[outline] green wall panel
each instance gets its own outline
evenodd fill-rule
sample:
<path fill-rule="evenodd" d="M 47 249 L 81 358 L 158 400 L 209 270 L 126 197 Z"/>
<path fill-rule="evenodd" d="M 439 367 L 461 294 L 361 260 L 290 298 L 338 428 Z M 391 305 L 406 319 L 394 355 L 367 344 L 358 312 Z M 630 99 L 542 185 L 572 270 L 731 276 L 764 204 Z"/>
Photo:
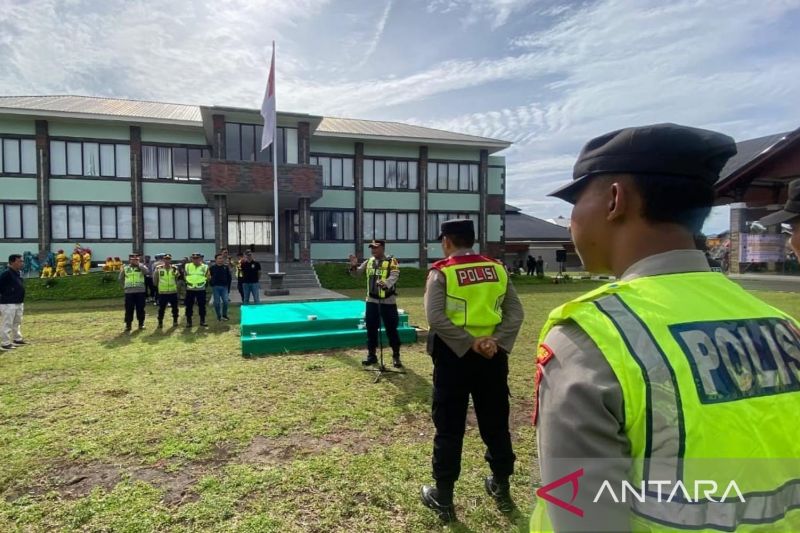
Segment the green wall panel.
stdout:
<path fill-rule="evenodd" d="M 323 190 L 323 194 L 322 197 L 311 204 L 315 208 L 330 208 L 353 209 L 355 208 L 355 191 L 351 190 Z"/>
<path fill-rule="evenodd" d="M 6 265 L 9 255 L 14 254 L 18 254 L 22 255 L 26 252 L 38 253 L 38 241 L 28 241 L 19 243 L 0 242 L 0 264 Z"/>
<path fill-rule="evenodd" d="M 506 164 L 506 160 L 505 156 L 498 156 L 490 155 L 488 158 L 488 164 L 491 165 L 505 166 Z"/>
<path fill-rule="evenodd" d="M 48 121 L 48 132 L 51 137 L 69 137 L 99 139 L 129 140 L 130 136 L 130 129 L 128 125 L 108 124 L 89 122 L 72 121 L 57 121 Z"/>
<path fill-rule="evenodd" d="M 161 183 L 157 182 L 143 181 L 142 188 L 142 193 L 143 203 L 148 204 L 186 204 L 202 206 L 207 206 L 207 202 L 202 192 L 202 186 L 198 184 L 172 183 Z"/>
<path fill-rule="evenodd" d="M 324 260 L 347 261 L 350 254 L 354 253 L 354 247 L 353 243 L 315 243 L 311 242 L 311 256 L 313 260 Z"/>
<path fill-rule="evenodd" d="M 310 153 L 317 153 L 340 154 L 355 154 L 355 141 L 342 139 L 314 137 L 312 136 L 310 147 Z"/>
<path fill-rule="evenodd" d="M 35 135 L 35 121 L 31 119 L 32 120 L 14 118 L 0 117 L 0 133 L 7 134 L 30 135 Z"/>
<path fill-rule="evenodd" d="M 419 158 L 419 145 L 415 143 L 399 143 L 395 144 L 383 143 L 365 143 L 364 150 L 365 157 L 375 156 L 376 157 L 388 157 Z"/>
<path fill-rule="evenodd" d="M 90 201 L 131 203 L 131 185 L 130 181 L 95 180 L 81 179 L 50 179 L 50 198 L 51 202 L 67 201 L 82 202 Z"/>
<path fill-rule="evenodd" d="M 487 240 L 490 242 L 498 242 L 502 241 L 502 217 L 499 215 L 487 215 Z"/>
<path fill-rule="evenodd" d="M 208 145 L 203 128 L 199 126 L 196 128 L 159 128 L 147 126 L 142 126 L 142 142 L 179 144 Z"/>
<path fill-rule="evenodd" d="M 428 256 L 429 262 L 432 262 L 444 258 L 441 245 L 441 243 L 437 241 L 435 242 L 428 242 Z M 480 252 L 480 247 L 477 241 L 473 248 L 476 252 Z"/>
<path fill-rule="evenodd" d="M 36 178 L 18 178 L 0 177 L 0 201 L 9 200 L 37 200 L 37 193 Z"/>
<path fill-rule="evenodd" d="M 428 211 L 478 211 L 480 208 L 480 194 L 458 193 L 429 193 L 428 198 Z"/>
<path fill-rule="evenodd" d="M 364 191 L 364 209 L 393 209 L 391 210 L 405 209 L 417 212 L 420 208 L 419 193 L 413 192 L 394 192 L 372 191 Z"/>
<path fill-rule="evenodd" d="M 504 185 L 503 180 L 503 171 L 504 169 L 492 167 L 488 167 L 488 194 L 503 194 L 503 189 Z"/>
<path fill-rule="evenodd" d="M 436 160 L 450 160 L 467 161 L 480 162 L 480 150 L 476 148 L 468 148 L 448 147 L 433 145 L 429 145 L 428 158 Z"/>
<path fill-rule="evenodd" d="M 215 243 L 209 242 L 176 242 L 145 242 L 144 247 L 143 254 L 153 257 L 157 254 L 164 253 L 170 253 L 175 261 L 180 261 L 185 257 L 190 257 L 192 253 L 199 253 L 204 254 L 206 261 L 213 261 L 215 253 Z"/>
<path fill-rule="evenodd" d="M 388 242 L 386 245 L 386 253 L 400 259 L 413 259 L 419 257 L 419 247 L 418 243 L 396 243 Z M 371 256 L 371 252 L 368 246 L 364 245 L 362 252 L 362 257 L 366 258 Z"/>
<path fill-rule="evenodd" d="M 104 262 L 107 257 L 120 257 L 124 264 L 127 263 L 128 256 L 132 251 L 132 243 L 128 242 L 86 242 L 81 244 L 92 249 L 92 262 Z M 55 254 L 59 249 L 63 249 L 68 255 L 68 260 L 77 241 L 61 241 L 51 243 L 50 250 Z M 70 272 L 69 265 L 66 271 Z"/>

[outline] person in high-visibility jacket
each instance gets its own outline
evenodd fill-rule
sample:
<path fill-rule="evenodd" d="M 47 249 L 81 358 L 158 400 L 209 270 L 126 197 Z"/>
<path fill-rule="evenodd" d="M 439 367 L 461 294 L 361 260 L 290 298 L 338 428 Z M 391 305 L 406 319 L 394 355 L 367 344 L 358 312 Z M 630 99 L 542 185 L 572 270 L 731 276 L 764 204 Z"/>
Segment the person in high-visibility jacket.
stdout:
<path fill-rule="evenodd" d="M 788 197 L 783 210 L 781 210 L 766 216 L 759 220 L 759 223 L 765 226 L 769 226 L 781 224 L 789 224 L 792 231 L 790 243 L 796 257 L 800 258 L 800 179 L 795 179 L 788 185 Z"/>
<path fill-rule="evenodd" d="M 711 272 L 703 252 L 695 250 L 693 235 L 699 232 L 714 203 L 714 186 L 726 161 L 736 153 L 735 140 L 720 133 L 668 123 L 618 130 L 588 141 L 575 163 L 572 182 L 550 194 L 573 204 L 570 235 L 587 271 L 614 275 L 616 279 L 552 311 L 541 333 L 537 356 L 535 423 L 541 479 L 529 531 L 800 531 L 800 430 L 795 418 L 800 409 L 800 322 L 760 300 L 720 273 Z"/>
<path fill-rule="evenodd" d="M 487 448 L 485 456 L 492 474 L 484 479 L 484 489 L 503 513 L 515 513 L 516 507 L 510 493 L 509 477 L 513 474 L 515 459 L 509 429 L 508 357 L 513 347 L 524 317 L 524 310 L 502 263 L 474 252 L 475 228 L 471 219 L 456 219 L 442 223 L 439 234 L 445 259 L 434 263 L 427 278 L 424 300 L 426 316 L 429 324 L 428 351 L 434 362 L 432 416 L 435 427 L 432 463 L 435 486 L 422 486 L 421 501 L 445 523 L 457 520 L 453 499 L 454 486 L 460 475 L 462 450 L 469 400 L 471 395 L 481 437 Z"/>
<path fill-rule="evenodd" d="M 193 306 L 196 301 L 200 320 L 200 326 L 204 328 L 208 327 L 205 320 L 207 303 L 206 288 L 210 275 L 209 267 L 203 261 L 203 255 L 199 253 L 194 253 L 190 256 L 192 261 L 184 266 L 184 278 L 186 285 L 185 308 L 186 328 L 192 328 Z"/>
<path fill-rule="evenodd" d="M 83 266 L 83 273 L 88 274 L 91 268 L 92 256 L 90 249 L 87 248 L 83 250 L 82 260 Z"/>
<path fill-rule="evenodd" d="M 132 328 L 132 323 L 135 311 L 138 326 L 140 330 L 144 329 L 145 317 L 145 301 L 146 297 L 145 278 L 148 269 L 140 263 L 140 255 L 135 253 L 129 255 L 129 264 L 120 271 L 119 279 L 123 287 L 124 293 L 125 315 L 124 314 L 125 331 L 130 332 Z"/>
<path fill-rule="evenodd" d="M 163 320 L 167 305 L 171 306 L 173 321 L 173 328 L 178 325 L 179 310 L 178 309 L 178 281 L 180 274 L 177 268 L 172 263 L 172 258 L 171 254 L 165 254 L 156 265 L 153 277 L 154 283 L 158 290 L 158 329 L 163 329 Z"/>
<path fill-rule="evenodd" d="M 81 271 L 82 259 L 82 252 L 80 248 L 76 247 L 73 252 L 71 257 L 72 275 L 75 276 L 80 275 Z"/>
<path fill-rule="evenodd" d="M 400 353 L 401 344 L 398 332 L 399 318 L 396 297 L 396 287 L 400 274 L 399 264 L 396 258 L 385 254 L 385 240 L 374 240 L 368 245 L 373 256 L 364 261 L 359 265 L 358 259 L 353 255 L 349 257 L 351 275 L 357 276 L 366 273 L 366 279 L 367 291 L 365 313 L 365 322 L 367 334 L 367 357 L 362 361 L 362 365 L 367 366 L 377 364 L 378 360 L 376 353 L 379 343 L 381 323 L 393 352 L 393 367 L 402 368 Z"/>
<path fill-rule="evenodd" d="M 58 250 L 55 260 L 56 264 L 55 272 L 54 277 L 63 277 L 67 276 L 66 268 L 68 261 L 67 257 L 63 250 Z"/>

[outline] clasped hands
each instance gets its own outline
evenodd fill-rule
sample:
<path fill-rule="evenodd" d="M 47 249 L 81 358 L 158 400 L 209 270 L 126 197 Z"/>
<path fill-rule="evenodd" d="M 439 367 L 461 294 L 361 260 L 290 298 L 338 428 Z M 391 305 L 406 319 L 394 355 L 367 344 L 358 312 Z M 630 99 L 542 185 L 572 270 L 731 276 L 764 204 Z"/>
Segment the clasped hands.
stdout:
<path fill-rule="evenodd" d="M 472 350 L 481 355 L 487 359 L 491 359 L 495 356 L 499 349 L 496 338 L 489 336 L 484 336 L 482 337 L 476 337 L 473 341 Z"/>

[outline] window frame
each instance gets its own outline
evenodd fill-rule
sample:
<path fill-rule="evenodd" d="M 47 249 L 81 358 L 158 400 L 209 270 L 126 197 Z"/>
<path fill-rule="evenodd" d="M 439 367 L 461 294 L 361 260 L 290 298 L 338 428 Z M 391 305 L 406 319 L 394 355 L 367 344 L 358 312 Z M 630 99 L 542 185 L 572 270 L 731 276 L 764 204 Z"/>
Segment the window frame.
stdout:
<path fill-rule="evenodd" d="M 355 209 L 335 208 L 312 209 L 310 213 L 310 242 L 315 243 L 351 243 L 355 242 L 356 236 L 356 213 Z M 314 221 L 315 215 L 321 215 L 324 213 L 343 213 L 344 216 L 348 214 L 352 216 L 352 221 L 353 235 L 349 238 L 346 234 L 340 239 L 319 239 L 314 237 L 314 233 L 318 225 Z"/>
<path fill-rule="evenodd" d="M 129 243 L 133 241 L 133 232 L 131 227 L 131 238 L 120 238 L 120 209 L 130 209 L 131 213 L 131 219 L 133 219 L 133 205 L 120 205 L 116 203 L 98 202 L 89 202 L 59 201 L 52 203 L 48 206 L 50 210 L 51 240 L 56 241 L 66 241 L 74 239 L 81 239 L 82 242 L 93 243 L 105 242 L 124 243 Z M 86 238 L 86 207 L 99 207 L 100 238 Z M 55 220 L 52 214 L 53 207 L 64 207 L 66 210 L 66 216 L 65 225 L 66 237 L 52 237 L 55 233 L 52 228 Z M 71 237 L 69 210 L 70 207 L 80 207 L 83 230 L 83 237 Z M 104 228 L 104 215 L 105 209 L 114 208 L 114 237 L 105 237 Z"/>
<path fill-rule="evenodd" d="M 206 220 L 206 216 L 210 217 L 213 224 L 214 220 L 214 210 L 206 206 L 179 204 L 168 205 L 160 204 L 147 204 L 143 206 L 143 227 L 144 225 L 144 209 L 151 208 L 157 209 L 156 226 L 157 238 L 144 238 L 148 242 L 215 242 L 216 239 L 215 230 L 211 236 L 206 235 L 207 224 Z M 183 210 L 184 208 L 187 212 L 187 238 L 175 238 L 177 225 L 176 220 L 176 210 Z M 172 222 L 171 227 L 173 237 L 164 237 L 162 232 L 161 215 L 161 209 L 168 209 L 172 211 L 171 218 Z M 202 237 L 192 237 L 191 224 L 192 210 L 200 211 L 200 217 Z"/>
<path fill-rule="evenodd" d="M 420 192 L 419 173 L 419 168 L 420 164 L 419 159 L 414 158 L 370 156 L 363 158 L 362 165 L 362 174 L 363 186 L 365 190 L 408 192 Z M 400 163 L 406 163 L 406 176 L 409 187 L 399 187 L 399 171 Z M 383 169 L 382 186 L 375 186 L 377 179 L 376 168 L 375 161 L 383 161 Z M 368 186 L 366 182 L 367 167 L 370 162 L 372 169 L 372 185 Z M 394 167 L 394 181 L 396 185 L 393 187 L 388 186 L 389 169 Z M 411 187 L 411 179 L 412 173 L 410 169 L 412 164 L 416 165 L 415 180 L 415 187 Z"/>
<path fill-rule="evenodd" d="M 0 176 L 13 176 L 36 177 L 38 172 L 38 150 L 36 144 L 36 135 L 20 135 L 0 134 Z M 17 172 L 5 171 L 5 164 L 6 152 L 4 144 L 5 140 L 17 141 L 17 152 L 19 168 Z M 23 141 L 33 141 L 34 145 L 34 159 L 33 163 L 34 171 L 30 173 L 28 172 L 23 172 L 24 165 L 23 154 Z"/>
<path fill-rule="evenodd" d="M 333 190 L 355 190 L 355 156 L 347 154 L 331 154 L 314 152 L 309 155 L 309 165 L 323 166 L 323 188 Z M 334 160 L 341 168 L 341 185 L 333 185 L 333 170 Z M 350 179 L 353 185 L 345 185 L 346 180 L 345 173 L 345 160 L 351 160 L 352 175 Z M 330 184 L 325 185 L 325 171 L 324 166 L 319 161 L 320 158 L 327 158 L 328 162 L 328 174 L 330 178 Z"/>
<path fill-rule="evenodd" d="M 412 243 L 419 242 L 419 227 L 420 211 L 411 211 L 402 209 L 392 210 L 375 210 L 371 209 L 363 211 L 362 238 L 366 241 L 370 241 L 374 239 L 386 240 L 387 243 Z M 386 236 L 388 226 L 386 223 L 387 215 L 393 215 L 395 219 L 395 225 L 396 239 L 387 239 Z M 406 233 L 407 237 L 404 239 L 399 238 L 399 215 L 406 215 Z M 375 219 L 377 215 L 383 215 L 384 222 L 383 227 L 383 235 L 379 237 L 376 231 Z M 410 233 L 412 217 L 409 215 L 416 215 L 417 225 L 416 232 Z M 368 227 L 367 216 L 371 218 L 372 236 L 367 236 L 364 230 Z"/>
<path fill-rule="evenodd" d="M 119 146 L 127 146 L 129 158 L 131 153 L 131 142 L 127 141 L 112 139 L 78 138 L 59 136 L 48 137 L 48 143 L 47 147 L 49 156 L 49 176 L 56 179 L 63 178 L 73 179 L 78 178 L 92 180 L 130 180 L 132 176 L 118 176 L 119 164 Z M 85 168 L 86 159 L 84 155 L 86 143 L 91 144 L 97 144 L 98 162 L 98 175 L 87 175 Z M 52 164 L 53 142 L 64 142 L 64 174 L 54 173 Z M 69 172 L 70 161 L 68 143 L 80 144 L 80 162 L 81 174 L 73 174 Z M 102 152 L 104 146 L 113 146 L 114 165 L 113 175 L 104 175 Z M 130 175 L 131 169 L 130 160 L 126 166 Z"/>
<path fill-rule="evenodd" d="M 451 192 L 471 194 L 480 194 L 480 162 L 464 160 L 448 160 L 430 159 L 428 161 L 427 174 L 426 178 L 429 192 Z M 454 167 L 457 173 L 455 180 L 455 188 L 450 188 L 450 169 Z M 471 176 L 471 168 L 476 167 L 476 182 L 473 187 Z M 431 168 L 436 169 L 436 175 L 432 177 Z M 444 177 L 440 172 L 443 168 L 445 172 Z M 466 183 L 467 188 L 462 188 L 462 183 Z M 440 186 L 443 181 L 445 188 Z M 466 176 L 461 176 L 463 170 Z M 433 183 L 435 187 L 430 186 Z"/>
<path fill-rule="evenodd" d="M 426 242 L 436 242 L 441 223 L 448 220 L 463 218 L 468 218 L 473 220 L 475 227 L 476 243 L 480 234 L 480 211 L 428 211 L 427 216 L 427 229 Z M 436 217 L 433 224 L 430 217 Z M 447 217 L 443 219 L 439 218 L 444 215 Z"/>
<path fill-rule="evenodd" d="M 18 201 L 14 200 L 10 201 L 0 200 L 0 214 L 3 224 L 0 233 L 0 239 L 5 242 L 17 243 L 37 241 L 39 237 L 39 229 L 38 225 L 39 213 L 39 205 L 34 201 Z M 7 232 L 9 216 L 5 207 L 12 206 L 19 207 L 19 219 L 20 237 L 8 237 Z M 25 210 L 29 206 L 36 209 L 35 237 L 26 237 Z"/>
<path fill-rule="evenodd" d="M 200 151 L 200 160 L 210 157 L 211 151 L 210 147 L 206 145 L 178 144 L 168 143 L 153 143 L 147 142 L 141 144 L 142 154 L 143 157 L 146 146 L 155 148 L 155 163 L 156 177 L 145 177 L 144 172 L 144 159 L 142 156 L 142 176 L 143 183 L 169 182 L 184 183 L 196 183 L 202 181 L 202 175 L 195 178 L 190 176 L 191 160 L 189 156 L 189 150 L 196 150 Z M 175 149 L 186 150 L 186 178 L 179 178 L 175 176 Z M 158 176 L 160 165 L 160 153 L 159 148 L 166 148 L 170 149 L 170 177 L 163 178 Z"/>
<path fill-rule="evenodd" d="M 225 160 L 231 161 L 268 163 L 272 163 L 272 151 L 271 146 L 266 150 L 258 150 L 263 132 L 263 124 L 231 121 L 226 120 L 224 136 L 226 140 L 225 147 Z M 279 142 L 276 148 L 280 148 L 278 155 L 278 165 L 291 164 L 296 163 L 287 163 L 288 147 L 286 131 L 290 129 L 295 130 L 299 128 L 288 126 L 277 126 L 277 134 L 281 139 L 274 139 L 273 142 Z M 242 126 L 253 126 L 253 148 L 256 158 L 252 160 L 243 158 L 242 139 Z M 238 126 L 237 133 L 239 148 L 239 158 L 232 158 L 228 156 L 227 129 L 229 124 Z M 267 152 L 268 156 L 265 158 L 258 157 L 261 152 Z"/>

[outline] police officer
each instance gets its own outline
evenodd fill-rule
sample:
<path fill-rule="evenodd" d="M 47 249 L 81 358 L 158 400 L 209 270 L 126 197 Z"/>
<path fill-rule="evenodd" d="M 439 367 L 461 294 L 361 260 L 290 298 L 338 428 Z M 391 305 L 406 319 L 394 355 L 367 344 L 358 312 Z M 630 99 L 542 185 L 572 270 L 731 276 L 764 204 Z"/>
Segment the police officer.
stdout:
<path fill-rule="evenodd" d="M 205 320 L 207 299 L 206 296 L 206 286 L 210 276 L 209 267 L 203 261 L 203 255 L 199 253 L 193 253 L 191 256 L 192 262 L 185 265 L 185 275 L 186 289 L 185 306 L 186 328 L 192 328 L 193 307 L 195 302 L 197 303 L 201 327 L 208 327 Z"/>
<path fill-rule="evenodd" d="M 800 259 L 800 178 L 790 182 L 788 190 L 788 198 L 783 210 L 771 214 L 758 221 L 763 225 L 768 226 L 778 224 L 789 224 L 792 231 L 792 236 L 790 242 L 796 256 Z"/>
<path fill-rule="evenodd" d="M 123 267 L 119 275 L 119 279 L 122 284 L 124 291 L 124 297 L 125 313 L 124 317 L 125 327 L 125 331 L 130 332 L 132 328 L 132 323 L 135 309 L 136 317 L 140 330 L 144 329 L 145 315 L 145 301 L 146 297 L 145 278 L 148 272 L 146 267 L 140 264 L 140 256 L 134 253 L 129 255 L 129 264 Z"/>
<path fill-rule="evenodd" d="M 156 265 L 155 271 L 153 277 L 154 283 L 157 288 L 158 300 L 158 329 L 162 329 L 166 306 L 171 305 L 173 320 L 173 327 L 177 327 L 179 314 L 178 307 L 177 281 L 180 275 L 178 270 L 171 262 L 172 259 L 171 254 L 164 254 Z"/>
<path fill-rule="evenodd" d="M 670 123 L 616 130 L 587 142 L 574 165 L 573 181 L 550 195 L 572 203 L 571 236 L 587 271 L 614 275 L 617 279 L 554 310 L 542 330 L 537 358 L 536 430 L 542 485 L 531 521 L 531 531 L 751 531 L 752 524 L 766 531 L 800 531 L 800 504 L 793 480 L 800 479 L 797 463 L 779 463 L 779 458 L 800 457 L 800 434 L 791 419 L 800 409 L 800 377 L 793 371 L 800 348 L 800 331 L 796 320 L 754 297 L 720 273 L 712 273 L 702 251 L 695 250 L 693 235 L 699 232 L 714 202 L 714 185 L 726 161 L 737 152 L 733 139 L 720 133 Z M 721 501 L 732 476 L 744 497 Z M 698 494 L 695 479 L 718 483 L 718 489 Z M 619 498 L 625 482 L 637 491 L 644 485 L 641 497 Z M 680 480 L 688 493 L 669 498 L 670 490 L 678 490 Z"/>
<path fill-rule="evenodd" d="M 432 416 L 436 430 L 434 441 L 432 465 L 436 487 L 422 486 L 422 502 L 434 511 L 443 522 L 456 520 L 453 499 L 454 485 L 460 474 L 461 455 L 469 398 L 472 397 L 481 436 L 487 448 L 486 458 L 493 474 L 485 479 L 485 489 L 503 512 L 510 512 L 516 509 L 510 494 L 509 478 L 513 471 L 515 457 L 512 448 L 509 426 L 508 358 L 523 320 L 522 306 L 502 264 L 474 252 L 475 232 L 472 220 L 459 220 L 443 222 L 439 236 L 446 259 L 436 262 L 429 273 L 424 299 L 426 315 L 429 325 L 428 350 L 434 364 Z"/>
<path fill-rule="evenodd" d="M 375 352 L 379 343 L 380 326 L 382 321 L 393 353 L 393 366 L 398 369 L 403 367 L 400 357 L 400 338 L 397 330 L 399 321 L 396 299 L 396 286 L 400 274 L 398 260 L 392 256 L 385 255 L 385 240 L 374 240 L 368 245 L 373 256 L 359 265 L 357 259 L 354 255 L 350 255 L 350 271 L 352 275 L 358 275 L 366 273 L 367 286 L 366 309 L 365 319 L 368 343 L 368 355 L 361 363 L 365 366 L 379 363 Z"/>

